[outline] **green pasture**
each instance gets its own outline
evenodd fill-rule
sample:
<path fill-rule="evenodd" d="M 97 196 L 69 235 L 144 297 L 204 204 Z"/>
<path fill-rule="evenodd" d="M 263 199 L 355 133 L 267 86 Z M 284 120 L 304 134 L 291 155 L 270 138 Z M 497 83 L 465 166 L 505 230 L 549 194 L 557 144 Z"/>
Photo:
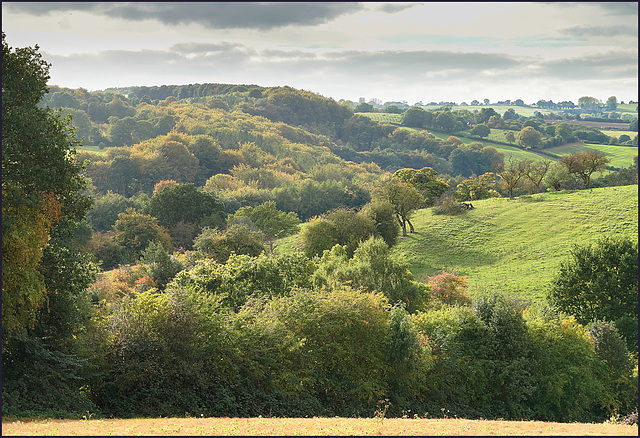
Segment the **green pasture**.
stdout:
<path fill-rule="evenodd" d="M 576 191 L 552 192 L 514 198 L 496 198 L 472 202 L 475 208 L 458 216 L 433 215 L 430 209 L 420 210 L 412 220 L 417 232 L 399 240 L 393 251 L 407 260 L 414 276 L 422 282 L 444 270 L 468 277 L 470 295 L 475 296 L 491 293 L 501 293 L 543 304 L 550 283 L 558 271 L 562 261 L 566 260 L 574 244 L 589 244 L 604 236 L 618 236 L 637 239 L 638 227 L 638 186 L 634 185 Z"/>
<path fill-rule="evenodd" d="M 638 135 L 638 132 L 634 131 L 628 131 L 608 130 L 602 129 L 600 131 L 607 135 L 611 137 L 619 138 L 620 136 L 624 134 L 628 135 L 631 139 Z"/>
<path fill-rule="evenodd" d="M 638 148 L 625 146 L 605 145 L 582 143 L 575 143 L 546 149 L 546 151 L 560 156 L 583 152 L 590 150 L 602 151 L 611 161 L 608 165 L 615 167 L 630 167 L 633 163 L 633 159 L 638 153 Z"/>
<path fill-rule="evenodd" d="M 638 104 L 619 104 L 616 109 L 615 111 L 619 113 L 632 113 L 636 115 L 637 117 L 638 111 Z"/>
<path fill-rule="evenodd" d="M 544 114 L 551 112 L 551 110 L 545 109 L 541 109 L 534 107 L 525 107 L 509 105 L 479 105 L 475 106 L 469 105 L 460 105 L 452 107 L 452 111 L 469 110 L 470 112 L 479 111 L 483 108 L 493 108 L 495 112 L 500 114 L 502 116 L 509 109 L 513 109 L 518 114 L 526 117 L 530 117 L 534 116 L 534 112 L 538 111 Z M 441 105 L 435 106 L 430 106 L 420 106 L 424 109 L 429 110 L 436 110 L 442 107 Z"/>
<path fill-rule="evenodd" d="M 365 116 L 376 122 L 381 123 L 394 124 L 398 125 L 402 123 L 402 114 L 386 113 L 373 113 L 368 112 L 364 113 L 354 113 L 357 115 Z"/>
<path fill-rule="evenodd" d="M 107 149 L 107 148 L 100 149 L 98 146 L 91 146 L 83 145 L 76 149 L 80 150 L 99 154 L 105 154 Z"/>

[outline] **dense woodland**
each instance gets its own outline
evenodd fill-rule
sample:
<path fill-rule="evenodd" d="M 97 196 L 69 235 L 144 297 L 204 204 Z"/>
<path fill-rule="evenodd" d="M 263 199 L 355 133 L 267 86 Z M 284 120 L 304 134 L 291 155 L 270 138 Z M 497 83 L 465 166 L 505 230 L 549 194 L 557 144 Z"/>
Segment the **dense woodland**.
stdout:
<path fill-rule="evenodd" d="M 92 92 L 46 85 L 48 66 L 34 49 L 10 49 L 3 37 L 3 415 L 106 416 L 372 416 L 384 409 L 386 415 L 580 421 L 600 421 L 637 410 L 637 306 L 637 242 L 603 240 L 595 255 L 607 255 L 621 275 L 592 293 L 591 302 L 614 295 L 615 306 L 602 313 L 589 314 L 563 294 L 579 275 L 579 260 L 569 261 L 549 292 L 548 306 L 530 306 L 504 297 L 504 290 L 471 299 L 464 278 L 446 272 L 419 282 L 390 248 L 414 229 L 411 217 L 424 207 L 445 215 L 462 215 L 474 200 L 637 183 L 637 154 L 625 167 L 612 167 L 605 153 L 588 149 L 561 157 L 545 150 L 564 144 L 624 145 L 637 152 L 637 135 L 609 136 L 598 129 L 574 122 L 604 110 L 608 119 L 628 122 L 627 130 L 637 132 L 637 118 L 620 119 L 608 100 L 606 110 L 587 99 L 564 114 L 518 115 L 518 104 L 501 115 L 485 105 L 471 112 L 447 105 L 433 109 L 387 105 L 376 111 L 400 115 L 400 123 L 379 123 L 366 115 L 377 109 L 334 100 L 288 87 L 217 84 L 127 88 Z M 514 160 L 483 139 L 494 131 L 505 131 L 505 144 L 531 156 Z M 300 251 L 285 254 L 273 251 L 281 238 L 297 234 Z"/>

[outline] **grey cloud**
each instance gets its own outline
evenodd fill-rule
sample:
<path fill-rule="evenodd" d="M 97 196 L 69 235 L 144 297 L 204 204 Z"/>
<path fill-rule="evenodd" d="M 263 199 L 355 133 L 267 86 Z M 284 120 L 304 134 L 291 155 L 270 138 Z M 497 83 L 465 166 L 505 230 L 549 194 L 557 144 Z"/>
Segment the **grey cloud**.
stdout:
<path fill-rule="evenodd" d="M 622 26 L 574 26 L 560 31 L 562 34 L 575 37 L 604 36 L 604 37 L 627 36 L 638 37 L 638 27 Z"/>
<path fill-rule="evenodd" d="M 542 70 L 541 74 L 556 78 L 581 80 L 582 79 L 611 79 L 633 77 L 637 77 L 638 71 L 638 57 L 637 52 L 621 53 L 611 53 L 604 55 L 585 57 L 549 62 L 540 64 Z"/>
<path fill-rule="evenodd" d="M 194 54 L 232 52 L 252 52 L 254 51 L 239 43 L 226 42 L 218 43 L 176 43 L 169 48 L 169 52 L 175 52 L 181 54 Z"/>
<path fill-rule="evenodd" d="M 422 3 L 400 4 L 392 3 L 385 3 L 377 8 L 379 11 L 391 14 L 403 11 L 418 5 L 425 5 Z"/>
<path fill-rule="evenodd" d="M 329 59 L 344 62 L 362 69 L 391 68 L 407 69 L 416 68 L 422 68 L 432 70 L 438 70 L 461 69 L 466 70 L 489 69 L 502 69 L 516 66 L 519 62 L 506 55 L 494 54 L 469 53 L 438 51 L 417 51 L 395 52 L 388 51 L 374 52 L 345 51 L 325 55 Z"/>
<path fill-rule="evenodd" d="M 35 15 L 46 15 L 54 12 L 85 11 L 99 15 L 135 21 L 154 19 L 169 25 L 197 23 L 209 28 L 227 29 L 241 28 L 266 30 L 290 25 L 309 26 L 328 22 L 342 15 L 354 13 L 363 8 L 362 4 L 351 2 L 201 2 L 95 2 L 90 3 L 74 2 L 46 3 L 40 2 L 5 3 L 5 6 L 18 11 Z"/>
<path fill-rule="evenodd" d="M 594 6 L 603 9 L 608 15 L 625 16 L 638 15 L 638 2 L 540 2 L 542 3 L 567 8 L 571 8 L 580 5 L 585 5 Z"/>

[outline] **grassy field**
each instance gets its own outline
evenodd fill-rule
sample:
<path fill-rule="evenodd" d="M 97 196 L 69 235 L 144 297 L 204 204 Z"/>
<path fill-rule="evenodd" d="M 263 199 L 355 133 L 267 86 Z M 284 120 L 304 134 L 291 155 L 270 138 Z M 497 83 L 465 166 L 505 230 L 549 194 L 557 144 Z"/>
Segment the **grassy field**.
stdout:
<path fill-rule="evenodd" d="M 607 130 L 601 130 L 604 134 L 609 136 L 612 137 L 618 138 L 622 135 L 625 134 L 627 135 L 632 139 L 639 134 L 635 131 L 627 131 Z"/>
<path fill-rule="evenodd" d="M 417 232 L 400 239 L 392 251 L 406 260 L 416 279 L 425 282 L 427 277 L 439 274 L 442 270 L 468 276 L 470 294 L 474 296 L 487 293 L 498 292 L 539 303 L 544 303 L 548 284 L 556 274 L 562 261 L 566 260 L 574 244 L 589 244 L 606 235 L 638 238 L 638 185 L 564 192 L 552 192 L 514 198 L 496 198 L 472 202 L 475 208 L 459 216 L 432 215 L 431 209 L 419 210 L 412 220 Z M 276 252 L 298 252 L 298 234 L 277 241 Z"/>
<path fill-rule="evenodd" d="M 121 419 L 6 421 L 2 421 L 2 436 L 107 436 L 111 435 L 140 436 L 288 436 L 296 435 L 347 436 L 412 436 L 469 436 L 473 435 L 526 436 L 638 436 L 637 426 L 613 424 L 563 423 L 532 421 L 505 421 L 450 419 L 385 419 L 363 418 L 160 418 L 156 419 Z"/>
<path fill-rule="evenodd" d="M 368 117 L 372 120 L 379 123 L 395 124 L 397 125 L 401 124 L 402 120 L 402 114 L 384 113 L 357 113 L 355 114 Z"/>
<path fill-rule="evenodd" d="M 77 149 L 89 152 L 91 152 L 99 154 L 105 154 L 106 152 L 106 148 L 101 149 L 97 146 L 90 146 L 84 145 Z"/>
<path fill-rule="evenodd" d="M 416 232 L 400 240 L 393 250 L 395 254 L 401 255 L 410 263 L 410 269 L 416 278 L 422 281 L 444 270 L 468 277 L 470 295 L 498 292 L 539 303 L 544 302 L 548 285 L 558 271 L 561 262 L 568 257 L 573 244 L 589 244 L 606 235 L 627 237 L 637 240 L 638 226 L 638 186 L 622 186 L 568 192 L 546 193 L 513 199 L 497 198 L 473 202 L 475 209 L 454 217 L 433 215 L 430 209 L 420 210 L 413 220 Z"/>
<path fill-rule="evenodd" d="M 638 147 L 591 144 L 585 143 L 583 144 L 575 144 L 565 145 L 553 148 L 547 149 L 545 151 L 561 156 L 579 152 L 584 152 L 588 150 L 595 150 L 603 152 L 611 161 L 608 165 L 615 167 L 630 167 L 633 163 L 633 157 L 638 155 Z"/>

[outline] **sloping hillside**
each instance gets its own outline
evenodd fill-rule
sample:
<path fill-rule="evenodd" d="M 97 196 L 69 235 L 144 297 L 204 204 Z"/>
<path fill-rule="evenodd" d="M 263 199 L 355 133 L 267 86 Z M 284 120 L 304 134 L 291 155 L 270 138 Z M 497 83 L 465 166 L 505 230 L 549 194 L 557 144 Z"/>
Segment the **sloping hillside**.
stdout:
<path fill-rule="evenodd" d="M 638 233 L 638 186 L 634 185 L 568 192 L 547 193 L 513 199 L 501 198 L 473 202 L 475 209 L 455 217 L 432 215 L 431 209 L 421 210 L 413 220 L 417 232 L 400 240 L 393 251 L 404 255 L 417 279 L 423 280 L 444 270 L 468 276 L 471 296 L 497 291 L 537 302 L 544 301 L 548 284 L 556 274 L 562 261 L 566 259 L 574 244 L 588 244 L 605 235 L 625 236 L 636 240 Z"/>

